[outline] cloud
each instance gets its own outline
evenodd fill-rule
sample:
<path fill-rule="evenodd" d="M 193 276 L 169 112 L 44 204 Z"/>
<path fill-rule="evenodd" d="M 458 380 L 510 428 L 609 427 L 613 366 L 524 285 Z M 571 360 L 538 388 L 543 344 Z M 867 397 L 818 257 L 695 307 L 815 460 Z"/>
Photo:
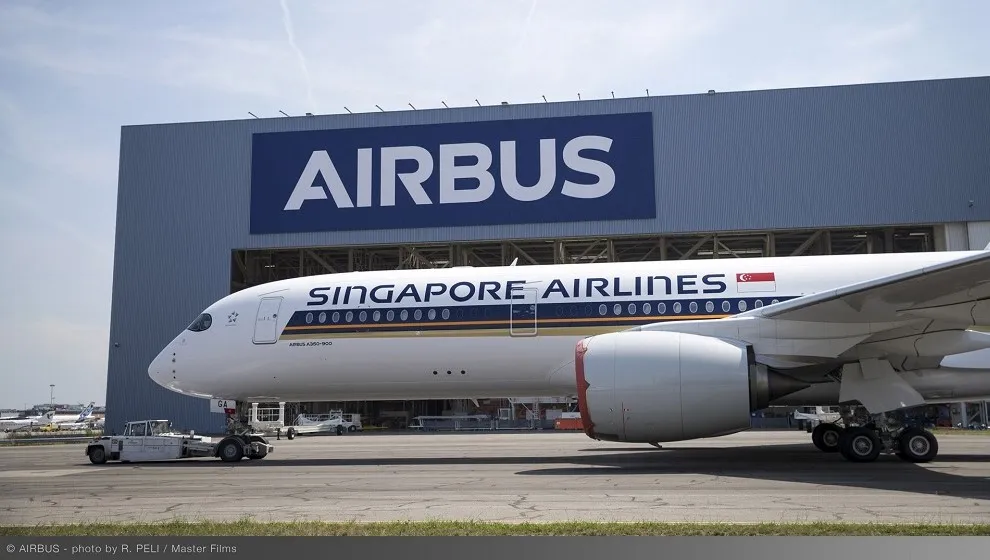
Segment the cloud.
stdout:
<path fill-rule="evenodd" d="M 5 245 L 4 259 L 9 264 L 7 277 L 2 281 L 3 291 L 8 296 L 0 328 L 0 368 L 3 390 L 0 394 L 0 408 L 48 402 L 48 383 L 56 383 L 58 400 L 72 402 L 93 400 L 101 404 L 105 399 L 110 296 L 112 277 L 112 261 L 81 247 L 73 236 L 44 223 L 32 228 L 19 221 L 20 231 L 2 234 L 15 242 Z M 0 220 L 10 223 L 7 213 L 15 209 L 0 201 L 4 208 L 0 213 Z"/>
<path fill-rule="evenodd" d="M 136 32 L 129 26 L 79 23 L 77 29 L 70 20 L 62 20 L 28 7 L 0 9 L 0 19 L 6 18 L 11 29 L 30 28 L 34 31 L 0 42 L 0 60 L 46 72 L 49 79 L 79 83 L 78 78 L 115 78 L 115 87 L 131 87 L 142 84 L 189 91 L 201 98 L 213 93 L 274 98 L 285 98 L 286 84 L 293 83 L 296 76 L 289 66 L 292 55 L 284 47 L 284 39 L 273 37 L 243 37 L 243 30 L 212 30 L 180 25 L 161 25 Z"/>
<path fill-rule="evenodd" d="M 3 155 L 10 167 L 6 180 L 0 181 L 0 199 L 5 210 L 12 213 L 3 227 L 29 234 L 34 230 L 53 230 L 61 232 L 64 246 L 83 250 L 97 258 L 112 261 L 114 225 L 105 221 L 114 217 L 115 198 L 113 188 L 116 183 L 116 151 L 111 137 L 101 136 L 99 140 L 92 139 L 92 128 L 66 126 L 74 121 L 63 116 L 61 128 L 50 115 L 43 113 L 32 116 L 8 95 L 0 94 L 0 137 L 4 146 Z M 98 212 L 78 212 L 95 203 L 101 205 Z"/>
<path fill-rule="evenodd" d="M 371 11 L 361 14 L 335 4 L 318 7 L 321 16 L 297 25 L 297 30 L 307 24 L 308 52 L 324 53 L 309 59 L 316 90 L 325 100 L 340 100 L 334 111 L 346 104 L 354 110 L 373 110 L 376 102 L 388 110 L 406 107 L 408 101 L 419 107 L 440 107 L 442 99 L 452 106 L 469 106 L 478 98 L 483 104 L 541 102 L 543 93 L 551 100 L 576 99 L 579 91 L 584 98 L 609 97 L 614 89 L 617 95 L 642 95 L 646 88 L 676 90 L 671 79 L 684 56 L 706 48 L 705 40 L 713 40 L 730 25 L 738 8 L 709 11 L 710 6 L 686 2 L 627 2 L 620 11 L 600 3 L 578 2 L 541 2 L 536 10 L 531 0 L 493 3 L 425 3 L 419 11 L 398 7 L 392 18 L 371 18 Z M 341 30 L 340 20 L 355 28 L 373 27 L 377 33 L 360 35 Z"/>
<path fill-rule="evenodd" d="M 298 58 L 307 88 L 307 99 L 311 109 L 316 105 L 314 100 L 312 82 L 307 65 L 305 56 L 296 44 L 293 28 L 291 15 L 287 4 L 287 0 L 279 0 L 283 15 L 283 23 L 288 39 L 291 48 L 295 53 Z"/>
<path fill-rule="evenodd" d="M 26 196 L 7 190 L 0 190 L 0 201 L 10 209 L 10 204 L 15 205 L 20 211 L 29 214 L 33 220 L 63 234 L 61 238 L 65 246 L 73 246 L 80 247 L 86 250 L 96 258 L 106 261 L 113 261 L 113 239 L 101 239 L 92 236 L 91 232 L 76 226 L 73 222 L 59 217 L 53 213 L 51 207 Z M 12 231 L 11 235 L 17 233 Z"/>
<path fill-rule="evenodd" d="M 352 3 L 294 0 L 291 6 L 280 0 L 281 25 L 274 20 L 275 8 L 246 10 L 235 0 L 136 5 L 125 11 L 110 3 L 44 3 L 10 0 L 0 3 L 0 191 L 0 226 L 13 272 L 0 276 L 0 290 L 17 296 L 9 303 L 0 348 L 0 365 L 24 384 L 0 394 L 0 406 L 47 400 L 47 383 L 32 379 L 56 375 L 66 389 L 82 375 L 86 387 L 100 387 L 105 374 L 120 125 L 247 117 L 247 110 L 265 116 L 311 112 L 374 111 L 376 103 L 388 110 L 450 106 L 535 102 L 611 97 L 690 93 L 990 74 L 990 39 L 981 26 L 990 14 L 987 3 L 956 3 L 951 11 L 938 2 L 910 1 L 802 3 L 768 0 L 757 4 L 706 0 L 626 0 L 619 7 L 595 0 L 500 0 L 494 3 L 433 0 L 408 3 L 380 0 Z M 82 394 L 69 400 L 103 399 Z"/>
<path fill-rule="evenodd" d="M 516 43 L 513 56 L 518 57 L 525 46 L 532 20 L 537 8 L 537 0 L 532 0 L 528 13 L 520 26 L 519 37 Z"/>
<path fill-rule="evenodd" d="M 51 382 L 55 384 L 55 401 L 61 403 L 94 402 L 101 404 L 105 402 L 108 333 L 100 322 L 70 320 L 53 314 L 20 321 L 16 325 L 6 321 L 0 323 L 0 337 L 5 341 L 0 366 L 4 371 L 4 397 L 0 406 L 28 406 L 48 402 Z"/>
<path fill-rule="evenodd" d="M 871 27 L 863 25 L 851 28 L 847 27 L 838 28 L 833 31 L 833 37 L 850 50 L 864 52 L 874 49 L 895 49 L 900 45 L 916 38 L 921 29 L 919 24 L 912 19 L 880 27 Z"/>

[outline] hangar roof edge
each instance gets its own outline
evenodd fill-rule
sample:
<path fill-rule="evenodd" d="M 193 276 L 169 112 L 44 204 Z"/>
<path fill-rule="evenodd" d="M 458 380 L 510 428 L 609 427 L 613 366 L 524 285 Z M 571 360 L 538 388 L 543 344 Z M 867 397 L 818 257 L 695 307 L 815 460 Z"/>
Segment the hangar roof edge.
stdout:
<path fill-rule="evenodd" d="M 800 93 L 814 91 L 846 89 L 863 89 L 915 85 L 938 84 L 956 82 L 990 81 L 990 75 L 984 76 L 977 75 L 957 77 L 841 84 L 723 91 L 713 90 L 704 92 L 678 93 L 608 98 L 593 98 L 543 102 L 537 101 L 507 104 L 516 107 L 579 104 L 612 104 L 649 98 L 660 100 L 699 97 L 712 95 L 711 91 L 720 96 L 740 96 L 770 93 Z M 209 126 L 218 124 L 277 120 L 284 119 L 300 119 L 325 117 L 337 118 L 358 117 L 371 114 L 439 113 L 456 111 L 468 114 L 497 107 L 502 103 L 490 105 L 475 105 L 418 109 L 406 109 L 382 111 L 363 111 L 351 113 L 315 113 L 311 115 L 301 115 L 230 119 L 131 124 L 121 125 L 121 130 L 183 126 Z"/>

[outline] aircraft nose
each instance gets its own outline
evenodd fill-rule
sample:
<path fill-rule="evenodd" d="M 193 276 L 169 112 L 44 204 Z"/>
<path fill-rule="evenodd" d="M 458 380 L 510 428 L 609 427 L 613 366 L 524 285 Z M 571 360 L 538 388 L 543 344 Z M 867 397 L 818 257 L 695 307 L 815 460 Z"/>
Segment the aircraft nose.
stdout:
<path fill-rule="evenodd" d="M 148 369 L 148 375 L 154 382 L 163 387 L 167 387 L 172 378 L 172 372 L 173 368 L 171 347 L 166 347 L 151 362 Z"/>

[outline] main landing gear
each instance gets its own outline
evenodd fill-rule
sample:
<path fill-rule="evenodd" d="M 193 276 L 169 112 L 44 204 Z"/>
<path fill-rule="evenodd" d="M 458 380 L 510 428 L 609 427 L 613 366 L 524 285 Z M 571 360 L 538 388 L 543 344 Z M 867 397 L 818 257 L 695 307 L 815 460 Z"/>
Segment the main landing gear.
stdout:
<path fill-rule="evenodd" d="M 938 452 L 938 443 L 936 437 L 930 432 L 919 427 L 901 424 L 893 414 L 872 414 L 862 424 L 850 414 L 844 412 L 842 419 L 835 423 L 821 423 L 812 430 L 812 443 L 820 450 L 827 453 L 839 453 L 850 462 L 865 463 L 875 461 L 880 455 L 893 453 L 903 460 L 915 463 L 924 463 L 933 460 Z"/>

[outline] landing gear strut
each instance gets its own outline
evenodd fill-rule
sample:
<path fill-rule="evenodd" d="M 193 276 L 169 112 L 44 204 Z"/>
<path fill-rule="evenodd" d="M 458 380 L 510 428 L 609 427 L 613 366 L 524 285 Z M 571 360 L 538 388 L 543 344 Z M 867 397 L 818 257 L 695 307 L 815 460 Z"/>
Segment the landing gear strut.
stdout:
<path fill-rule="evenodd" d="M 894 454 L 905 461 L 916 463 L 925 463 L 934 459 L 938 452 L 938 441 L 932 433 L 922 428 L 903 423 L 903 411 L 881 414 L 854 414 L 845 409 L 842 414 L 842 418 L 835 423 L 823 423 L 816 426 L 812 433 L 812 441 L 819 450 L 829 453 L 838 452 L 848 461 L 858 463 L 874 462 L 882 454 Z"/>

